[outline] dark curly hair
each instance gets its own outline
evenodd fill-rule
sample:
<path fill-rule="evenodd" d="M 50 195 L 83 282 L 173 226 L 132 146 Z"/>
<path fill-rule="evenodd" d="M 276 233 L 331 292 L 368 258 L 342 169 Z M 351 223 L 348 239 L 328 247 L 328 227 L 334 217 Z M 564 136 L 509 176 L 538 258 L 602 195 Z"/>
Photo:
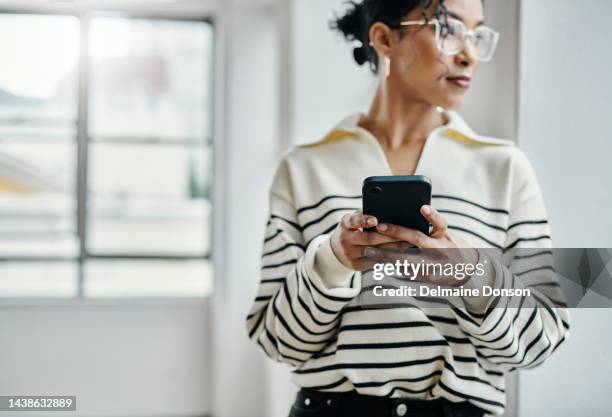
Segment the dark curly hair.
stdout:
<path fill-rule="evenodd" d="M 361 44 L 353 50 L 354 59 L 360 66 L 369 62 L 371 71 L 376 73 L 378 69 L 378 57 L 374 48 L 370 46 L 369 31 L 372 24 L 376 22 L 381 22 L 392 28 L 401 28 L 400 23 L 406 15 L 420 6 L 422 11 L 423 19 L 428 20 L 427 11 L 434 5 L 434 0 L 363 0 L 359 2 L 349 1 L 347 10 L 342 17 L 335 16 L 330 26 L 334 30 L 338 30 L 348 41 L 357 41 Z M 434 15 L 438 18 L 442 17 L 446 19 L 448 14 L 443 0 L 439 0 Z M 404 32 L 400 32 L 401 37 Z"/>

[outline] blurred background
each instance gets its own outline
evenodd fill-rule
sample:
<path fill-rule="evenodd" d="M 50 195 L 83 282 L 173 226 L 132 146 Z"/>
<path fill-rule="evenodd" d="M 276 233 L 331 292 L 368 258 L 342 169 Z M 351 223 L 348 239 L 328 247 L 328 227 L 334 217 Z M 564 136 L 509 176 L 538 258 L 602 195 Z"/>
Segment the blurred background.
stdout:
<path fill-rule="evenodd" d="M 271 363 L 246 337 L 244 319 L 255 294 L 271 176 L 282 153 L 295 144 L 317 140 L 345 115 L 367 109 L 377 81 L 368 71 L 353 64 L 350 46 L 328 29 L 329 20 L 344 9 L 340 0 L 0 0 L 0 395 L 77 395 L 77 410 L 71 416 L 285 417 L 295 391 L 288 381 L 288 368 Z M 612 96 L 610 45 L 612 4 L 609 0 L 485 0 L 488 23 L 503 35 L 495 61 L 482 67 L 462 115 L 482 134 L 514 139 L 532 160 L 543 190 L 557 247 L 612 247 L 612 167 L 612 136 L 608 127 Z M 508 416 L 609 416 L 612 411 L 612 365 L 608 358 L 610 310 L 576 309 L 572 311 L 572 337 L 544 366 L 511 377 Z"/>

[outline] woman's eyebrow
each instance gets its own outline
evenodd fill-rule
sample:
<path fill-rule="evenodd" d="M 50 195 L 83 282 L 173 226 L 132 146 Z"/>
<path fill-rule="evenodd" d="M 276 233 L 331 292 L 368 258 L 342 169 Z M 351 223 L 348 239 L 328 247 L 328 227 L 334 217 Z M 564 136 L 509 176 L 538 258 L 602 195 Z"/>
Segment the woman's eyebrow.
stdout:
<path fill-rule="evenodd" d="M 464 19 L 459 15 L 451 11 L 447 11 L 448 15 L 453 18 L 461 21 L 465 23 Z M 484 24 L 485 23 L 484 19 L 476 24 L 476 26 L 480 26 Z"/>

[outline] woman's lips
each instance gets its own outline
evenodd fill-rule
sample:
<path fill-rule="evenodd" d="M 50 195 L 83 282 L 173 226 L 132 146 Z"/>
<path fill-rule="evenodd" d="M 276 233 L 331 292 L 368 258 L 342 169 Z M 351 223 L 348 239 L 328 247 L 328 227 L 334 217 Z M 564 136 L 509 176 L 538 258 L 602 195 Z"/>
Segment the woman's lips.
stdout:
<path fill-rule="evenodd" d="M 447 80 L 456 85 L 467 90 L 470 86 L 471 81 L 470 77 L 464 76 L 459 76 L 455 77 L 447 77 Z"/>

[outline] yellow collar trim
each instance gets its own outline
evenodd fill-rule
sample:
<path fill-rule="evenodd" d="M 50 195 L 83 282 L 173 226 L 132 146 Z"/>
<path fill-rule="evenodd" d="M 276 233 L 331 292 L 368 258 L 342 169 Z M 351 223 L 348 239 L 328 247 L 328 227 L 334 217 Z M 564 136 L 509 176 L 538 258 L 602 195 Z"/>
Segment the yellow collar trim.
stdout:
<path fill-rule="evenodd" d="M 475 133 L 460 115 L 454 111 L 448 111 L 447 113 L 449 120 L 447 129 L 442 133 L 447 137 L 459 141 L 468 146 L 474 147 L 487 145 L 508 146 L 514 146 L 514 142 L 510 140 L 482 136 Z M 359 137 L 360 132 L 357 124 L 361 114 L 355 114 L 345 119 L 341 122 L 329 133 L 321 140 L 299 146 L 308 148 L 336 142 L 346 138 L 351 138 L 355 139 Z"/>
<path fill-rule="evenodd" d="M 301 145 L 300 147 L 305 148 L 309 148 L 319 146 L 324 144 L 328 144 L 339 141 L 348 137 L 355 139 L 359 137 L 356 131 L 343 129 L 334 129 L 322 139 L 318 141 Z"/>

